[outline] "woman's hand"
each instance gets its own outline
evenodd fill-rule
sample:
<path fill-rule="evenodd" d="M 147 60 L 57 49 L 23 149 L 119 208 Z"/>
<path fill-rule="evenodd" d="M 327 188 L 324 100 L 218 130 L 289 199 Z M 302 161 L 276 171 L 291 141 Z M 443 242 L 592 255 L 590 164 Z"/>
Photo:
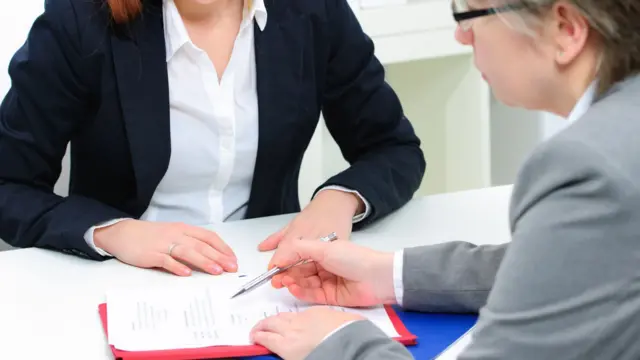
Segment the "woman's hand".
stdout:
<path fill-rule="evenodd" d="M 338 311 L 325 307 L 313 307 L 303 312 L 297 313 L 281 313 L 263 320 L 254 327 L 251 333 L 251 338 L 253 342 L 265 347 L 285 360 L 303 360 L 333 331 L 348 322 L 365 319 L 359 315 Z"/>
<path fill-rule="evenodd" d="M 314 261 L 304 265 L 296 266 L 272 278 L 272 285 L 276 288 L 286 287 L 297 298 L 307 302 L 348 307 L 363 307 L 395 303 L 395 294 L 393 282 L 393 253 L 385 253 L 359 246 L 348 241 L 335 241 L 331 243 L 327 243 L 315 240 L 300 240 L 281 245 L 279 258 L 274 262 L 274 266 L 283 267 L 295 263 L 301 259 L 310 259 Z"/>
<path fill-rule="evenodd" d="M 348 239 L 351 235 L 353 219 L 355 215 L 364 211 L 364 203 L 357 195 L 342 191 L 329 189 L 320 191 L 309 204 L 284 228 L 269 237 L 259 245 L 259 251 L 265 251 L 274 250 L 282 244 L 303 238 L 308 239 L 319 239 L 335 231 L 339 239 Z M 280 250 L 277 250 L 271 262 L 276 259 Z"/>
<path fill-rule="evenodd" d="M 233 272 L 237 271 L 237 259 L 233 251 L 215 233 L 202 228 L 180 223 L 160 223 L 135 220 L 124 220 L 118 223 L 94 230 L 94 242 L 96 246 L 104 250 L 120 260 L 131 265 L 143 268 L 163 268 L 177 275 L 187 276 L 191 274 L 191 267 L 195 267 L 212 274 L 220 274 L 224 271 Z"/>

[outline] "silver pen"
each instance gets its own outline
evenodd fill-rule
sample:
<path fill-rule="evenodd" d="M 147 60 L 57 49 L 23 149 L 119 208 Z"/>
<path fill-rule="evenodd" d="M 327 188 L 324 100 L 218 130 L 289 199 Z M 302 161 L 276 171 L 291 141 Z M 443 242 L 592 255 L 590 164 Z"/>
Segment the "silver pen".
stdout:
<path fill-rule="evenodd" d="M 252 280 L 240 288 L 231 298 L 232 299 L 253 289 L 257 287 L 265 282 L 270 280 L 274 276 L 287 270 L 294 266 L 300 265 L 308 262 L 308 259 L 302 259 L 295 263 L 282 268 L 275 267 Z M 336 240 L 337 236 L 335 232 L 332 233 L 324 237 L 320 238 L 320 241 L 329 242 Z"/>

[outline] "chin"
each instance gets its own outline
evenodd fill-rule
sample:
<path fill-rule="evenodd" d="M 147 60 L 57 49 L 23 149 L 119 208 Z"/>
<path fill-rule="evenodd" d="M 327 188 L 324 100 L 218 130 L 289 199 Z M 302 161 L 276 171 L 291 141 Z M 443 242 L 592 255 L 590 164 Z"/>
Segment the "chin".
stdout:
<path fill-rule="evenodd" d="M 508 91 L 501 91 L 495 87 L 491 87 L 492 92 L 495 98 L 501 103 L 510 107 L 517 107 L 518 105 L 514 98 L 513 93 Z"/>
<path fill-rule="evenodd" d="M 514 89 L 495 87 L 491 87 L 493 95 L 498 101 L 507 106 L 517 108 L 531 109 L 529 99 L 524 98 L 520 95 L 524 95 L 522 93 L 514 90 Z"/>

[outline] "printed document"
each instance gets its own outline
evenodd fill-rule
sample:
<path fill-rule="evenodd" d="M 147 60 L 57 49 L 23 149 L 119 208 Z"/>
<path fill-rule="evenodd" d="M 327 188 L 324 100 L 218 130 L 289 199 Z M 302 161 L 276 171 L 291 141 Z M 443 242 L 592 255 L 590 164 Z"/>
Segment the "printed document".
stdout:
<path fill-rule="evenodd" d="M 250 338 L 250 331 L 260 320 L 281 312 L 299 312 L 313 306 L 296 300 L 286 289 L 278 290 L 274 289 L 267 283 L 252 291 L 233 299 L 229 299 L 250 277 L 242 278 L 230 276 L 220 276 L 202 284 L 178 286 L 110 290 L 107 294 L 107 320 L 109 343 L 118 349 L 128 351 L 143 351 L 194 348 L 224 345 L 252 345 Z M 336 310 L 357 313 L 369 319 L 390 337 L 398 337 L 397 332 L 383 307 L 359 309 L 332 307 Z"/>

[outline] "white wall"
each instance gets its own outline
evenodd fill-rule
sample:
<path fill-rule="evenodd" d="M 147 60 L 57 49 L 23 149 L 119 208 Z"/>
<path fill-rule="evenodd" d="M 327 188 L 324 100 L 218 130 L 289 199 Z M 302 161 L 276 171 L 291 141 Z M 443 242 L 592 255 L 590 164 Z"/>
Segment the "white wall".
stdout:
<path fill-rule="evenodd" d="M 503 105 L 492 96 L 491 103 L 492 110 L 491 129 L 492 179 L 492 185 L 502 185 L 514 183 L 518 170 L 536 145 L 552 136 L 564 128 L 567 124 L 566 120 L 553 114 L 542 112 L 517 109 Z"/>
<path fill-rule="evenodd" d="M 541 125 L 540 114 L 536 112 L 523 110 L 509 107 L 501 103 L 492 96 L 491 103 L 492 110 L 491 129 L 492 177 L 492 185 L 503 185 L 513 183 L 520 166 L 532 149 L 541 140 Z"/>

